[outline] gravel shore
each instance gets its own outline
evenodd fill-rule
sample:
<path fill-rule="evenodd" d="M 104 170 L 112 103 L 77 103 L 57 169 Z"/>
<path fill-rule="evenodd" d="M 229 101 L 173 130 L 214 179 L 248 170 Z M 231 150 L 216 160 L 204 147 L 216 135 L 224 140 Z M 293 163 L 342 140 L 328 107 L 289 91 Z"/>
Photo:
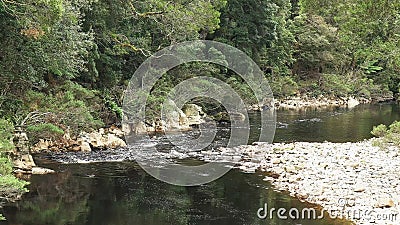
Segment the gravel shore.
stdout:
<path fill-rule="evenodd" d="M 219 156 L 233 155 L 242 157 L 237 166 L 245 172 L 253 172 L 258 169 L 267 172 L 266 181 L 270 181 L 278 190 L 287 191 L 301 200 L 320 205 L 333 216 L 346 218 L 358 224 L 400 224 L 400 153 L 397 147 L 387 147 L 383 149 L 373 146 L 372 140 L 355 143 L 306 143 L 302 142 L 286 144 L 282 143 L 269 144 L 265 143 L 256 143 L 252 146 L 241 146 L 230 149 L 224 148 L 219 149 L 219 153 L 208 151 L 201 152 L 205 161 L 215 161 Z"/>

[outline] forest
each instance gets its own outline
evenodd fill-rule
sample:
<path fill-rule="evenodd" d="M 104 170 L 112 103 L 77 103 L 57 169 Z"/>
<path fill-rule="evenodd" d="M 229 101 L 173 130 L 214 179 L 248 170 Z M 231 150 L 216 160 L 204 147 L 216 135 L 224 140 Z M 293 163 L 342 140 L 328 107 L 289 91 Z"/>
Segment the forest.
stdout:
<path fill-rule="evenodd" d="M 228 44 L 245 52 L 257 63 L 268 80 L 275 97 L 281 99 L 293 96 L 323 96 L 335 98 L 351 96 L 379 101 L 386 101 L 399 98 L 400 86 L 400 0 L 173 0 L 0 0 L 0 150 L 2 154 L 14 148 L 9 142 L 14 126 L 23 125 L 32 141 L 41 138 L 57 138 L 68 129 L 73 135 L 85 130 L 91 130 L 112 125 L 121 125 L 123 94 L 134 72 L 143 61 L 162 48 L 184 41 L 197 40 L 212 40 Z M 252 94 L 247 85 L 238 75 L 212 64 L 191 63 L 173 69 L 160 79 L 149 97 L 149 105 L 156 110 L 170 89 L 183 80 L 196 76 L 206 76 L 215 77 L 232 86 L 245 99 L 252 100 Z M 1 174 L 7 174 L 11 172 L 7 163 Z"/>
<path fill-rule="evenodd" d="M 276 98 L 299 95 L 318 96 L 350 96 L 370 98 L 379 101 L 390 99 L 398 95 L 400 87 L 400 41 L 400 1 L 344 0 L 325 1 L 321 0 L 266 0 L 260 1 L 228 0 L 167 1 L 162 0 L 128 1 L 96 0 L 32 0 L 26 1 L 2 0 L 0 10 L 1 21 L 0 76 L 1 92 L 0 99 L 2 124 L 19 125 L 31 113 L 43 114 L 51 112 L 51 116 L 39 116 L 25 124 L 60 132 L 68 126 L 74 131 L 115 124 L 121 120 L 123 93 L 136 68 L 148 57 L 162 48 L 182 41 L 202 39 L 222 42 L 238 48 L 248 54 L 259 66 L 265 74 Z M 163 99 L 163 93 L 181 81 L 195 75 L 214 76 L 228 83 L 245 97 L 251 95 L 242 79 L 235 74 L 212 65 L 197 64 L 178 67 L 170 72 L 159 81 L 150 96 L 155 105 Z"/>

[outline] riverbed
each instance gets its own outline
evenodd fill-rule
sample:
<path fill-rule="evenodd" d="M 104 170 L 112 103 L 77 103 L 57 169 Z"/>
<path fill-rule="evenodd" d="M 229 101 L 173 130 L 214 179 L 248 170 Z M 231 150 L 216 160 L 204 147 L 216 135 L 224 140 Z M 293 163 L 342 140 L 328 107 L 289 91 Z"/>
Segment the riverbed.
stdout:
<path fill-rule="evenodd" d="M 267 173 L 260 171 L 249 174 L 235 168 L 216 181 L 196 187 L 180 187 L 169 185 L 157 180 L 144 172 L 134 161 L 134 155 L 130 155 L 128 149 L 87 153 L 79 153 L 44 155 L 35 156 L 37 164 L 54 169 L 58 173 L 31 177 L 30 193 L 26 194 L 21 200 L 4 208 L 3 213 L 9 221 L 0 224 L 116 224 L 155 224 L 159 225 L 170 224 L 282 224 L 317 224 L 351 224 L 351 222 L 338 219 L 332 219 L 326 214 L 323 219 L 316 220 L 300 219 L 259 218 L 256 212 L 267 204 L 269 208 L 301 209 L 312 208 L 321 213 L 319 206 L 306 203 L 284 191 L 279 191 L 269 182 L 263 181 Z M 325 141 L 338 142 L 361 141 L 371 137 L 370 132 L 373 126 L 381 123 L 389 124 L 395 120 L 400 120 L 399 105 L 382 104 L 380 105 L 360 105 L 353 109 L 340 108 L 318 109 L 306 109 L 299 111 L 278 111 L 277 126 L 274 142 L 321 142 Z M 259 130 L 258 116 L 255 114 L 251 116 L 251 134 L 249 143 L 257 141 Z M 223 146 L 229 133 L 229 127 L 221 126 L 215 146 Z M 152 140 L 166 149 L 170 147 L 160 136 Z M 194 135 L 192 132 L 181 135 Z"/>

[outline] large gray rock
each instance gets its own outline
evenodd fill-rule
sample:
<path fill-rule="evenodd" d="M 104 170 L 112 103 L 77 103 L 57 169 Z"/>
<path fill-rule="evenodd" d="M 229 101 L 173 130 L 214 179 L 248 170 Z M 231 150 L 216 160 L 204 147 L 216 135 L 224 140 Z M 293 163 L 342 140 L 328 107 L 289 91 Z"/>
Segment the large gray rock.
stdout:
<path fill-rule="evenodd" d="M 395 206 L 395 204 L 393 200 L 389 198 L 381 198 L 379 199 L 378 199 L 374 205 L 374 207 L 378 208 L 382 208 L 391 207 Z"/>
<path fill-rule="evenodd" d="M 40 139 L 38 143 L 37 143 L 31 147 L 31 152 L 35 152 L 46 151 L 50 149 L 48 148 L 52 145 L 51 141 L 42 139 Z"/>
<path fill-rule="evenodd" d="M 124 137 L 124 131 L 123 133 L 122 129 L 120 129 L 117 127 L 113 125 L 114 126 L 112 126 L 107 129 L 108 133 L 110 133 L 116 135 L 116 136 L 121 138 Z"/>
<path fill-rule="evenodd" d="M 231 121 L 233 125 L 234 124 L 243 123 L 241 122 L 245 121 L 246 117 L 243 113 L 237 112 L 230 112 L 232 113 L 225 112 L 220 112 L 216 114 L 212 117 L 217 121 L 222 121 L 226 122 Z"/>
<path fill-rule="evenodd" d="M 87 135 L 86 135 L 88 143 L 90 143 L 93 147 L 98 148 L 103 148 L 105 145 L 104 140 L 102 134 L 102 132 L 100 132 L 94 131 L 96 132 L 92 132 Z"/>
<path fill-rule="evenodd" d="M 145 123 L 143 121 L 139 121 L 135 123 L 133 123 L 133 132 L 136 134 L 145 133 L 147 132 L 147 128 Z"/>
<path fill-rule="evenodd" d="M 116 135 L 111 133 L 105 133 L 103 129 L 99 129 L 99 131 L 97 131 L 89 133 L 83 133 L 77 142 L 80 147 L 81 152 L 82 151 L 89 151 L 91 150 L 90 146 L 101 149 L 108 148 L 112 149 L 121 147 L 125 147 L 127 146 L 124 140 L 123 140 Z"/>
<path fill-rule="evenodd" d="M 165 131 L 184 130 L 190 129 L 189 122 L 189 121 L 185 113 L 179 108 L 176 105 L 172 100 L 167 100 L 167 101 L 164 108 L 163 109 L 163 116 L 162 118 L 165 123 L 164 122 Z"/>
<path fill-rule="evenodd" d="M 33 167 L 37 166 L 36 165 L 34 161 L 32 156 L 29 154 L 20 154 L 22 155 L 17 155 L 14 157 L 13 164 L 14 169 L 17 169 L 25 171 L 31 171 Z"/>
<path fill-rule="evenodd" d="M 353 108 L 361 103 L 356 99 L 351 97 L 350 97 L 347 102 L 348 109 L 349 108 Z"/>
<path fill-rule="evenodd" d="M 195 104 L 188 104 L 183 107 L 183 112 L 186 116 L 187 118 L 187 122 L 189 126 L 193 125 L 197 125 L 201 124 L 205 122 L 204 119 L 206 116 L 201 107 Z"/>
<path fill-rule="evenodd" d="M 33 167 L 31 173 L 35 175 L 39 175 L 50 174 L 55 173 L 55 171 L 51 169 L 39 167 Z"/>
<path fill-rule="evenodd" d="M 128 145 L 125 142 L 125 141 L 118 137 L 114 134 L 109 133 L 106 137 L 107 138 L 105 143 L 105 147 L 114 149 L 115 148 L 125 147 Z"/>
<path fill-rule="evenodd" d="M 154 132 L 182 131 L 191 129 L 190 125 L 196 125 L 204 122 L 201 118 L 200 114 L 205 115 L 199 106 L 193 104 L 189 104 L 189 107 L 186 107 L 187 111 L 191 116 L 190 118 L 171 100 L 167 100 L 163 106 L 162 112 L 162 116 L 151 123 L 147 123 L 147 124 L 143 121 L 133 121 L 128 123 L 124 123 L 122 127 L 122 131 L 125 135 L 138 134 L 142 134 Z"/>
<path fill-rule="evenodd" d="M 81 139 L 78 139 L 77 143 L 78 143 L 77 149 L 78 151 L 87 152 L 91 152 L 91 148 L 89 143 Z"/>
<path fill-rule="evenodd" d="M 123 131 L 125 135 L 136 134 L 143 134 L 148 132 L 148 129 L 146 125 L 143 121 L 135 121 L 128 123 L 124 123 L 122 126 L 122 131 Z"/>
<path fill-rule="evenodd" d="M 14 145 L 17 152 L 21 154 L 29 154 L 29 141 L 27 135 L 22 129 L 20 126 L 16 126 L 14 132 L 12 141 Z"/>

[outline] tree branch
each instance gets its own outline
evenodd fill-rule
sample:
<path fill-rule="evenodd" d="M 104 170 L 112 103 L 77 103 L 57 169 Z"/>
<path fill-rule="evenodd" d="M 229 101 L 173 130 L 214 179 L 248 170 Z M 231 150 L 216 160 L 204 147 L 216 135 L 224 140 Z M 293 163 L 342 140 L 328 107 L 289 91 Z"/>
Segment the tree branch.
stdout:
<path fill-rule="evenodd" d="M 147 12 L 141 13 L 137 12 L 136 8 L 133 6 L 132 2 L 127 3 L 129 4 L 134 16 L 143 17 L 149 17 L 155 15 L 159 15 L 167 13 L 166 11 L 161 11 Z"/>
<path fill-rule="evenodd" d="M 130 49 L 135 52 L 141 52 L 145 57 L 149 57 L 151 54 L 150 52 L 141 48 L 137 48 L 137 47 L 130 43 L 127 37 L 123 35 L 119 35 L 119 36 L 123 36 L 124 39 L 126 39 L 126 42 L 122 42 L 115 37 L 115 38 L 112 39 L 119 45 L 123 47 L 126 47 Z"/>

